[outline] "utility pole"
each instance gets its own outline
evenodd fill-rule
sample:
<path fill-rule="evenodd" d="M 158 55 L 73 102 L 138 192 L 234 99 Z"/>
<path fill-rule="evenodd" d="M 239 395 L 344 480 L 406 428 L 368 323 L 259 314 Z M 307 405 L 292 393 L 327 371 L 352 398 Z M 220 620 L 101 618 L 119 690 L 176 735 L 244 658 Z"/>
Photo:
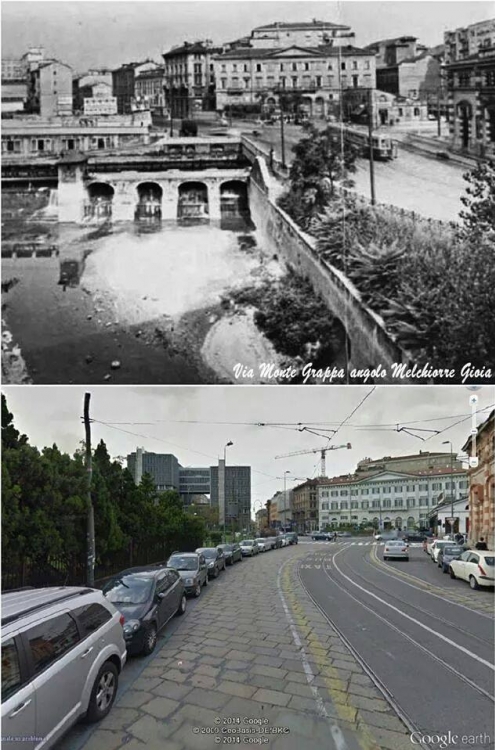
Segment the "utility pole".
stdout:
<path fill-rule="evenodd" d="M 368 118 L 369 130 L 368 134 L 369 140 L 369 151 L 370 173 L 370 182 L 371 202 L 372 206 L 376 204 L 375 187 L 374 165 L 373 148 L 373 91 L 370 87 L 369 91 L 368 104 Z"/>
<path fill-rule="evenodd" d="M 281 132 L 281 148 L 282 168 L 286 170 L 285 151 L 285 143 L 284 120 L 284 115 L 282 102 L 280 99 L 280 108 L 281 112 L 280 116 Z"/>
<path fill-rule="evenodd" d="M 85 447 L 85 458 L 87 477 L 87 575 L 86 577 L 88 586 L 94 588 L 95 544 L 94 511 L 91 492 L 92 484 L 92 464 L 91 441 L 91 428 L 89 412 L 91 393 L 85 393 L 84 402 Z"/>

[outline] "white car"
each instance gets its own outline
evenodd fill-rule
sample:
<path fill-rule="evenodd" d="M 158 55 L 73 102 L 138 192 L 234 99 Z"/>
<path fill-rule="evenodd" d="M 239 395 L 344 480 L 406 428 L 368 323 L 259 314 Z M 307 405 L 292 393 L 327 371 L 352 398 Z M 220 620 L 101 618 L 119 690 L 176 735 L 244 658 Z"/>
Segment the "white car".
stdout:
<path fill-rule="evenodd" d="M 480 587 L 491 586 L 495 586 L 495 555 L 494 551 L 468 550 L 461 554 L 459 558 L 450 562 L 449 571 L 451 578 L 457 578 L 467 581 L 472 589 L 477 589 Z"/>
<path fill-rule="evenodd" d="M 387 560 L 391 558 L 398 558 L 402 559 L 409 560 L 409 546 L 407 543 L 400 540 L 391 540 L 385 543 L 383 555 L 383 559 Z"/>
<path fill-rule="evenodd" d="M 429 538 L 431 539 L 427 539 L 426 552 L 430 556 L 432 552 L 432 548 L 435 542 L 439 540 L 436 538 Z"/>
<path fill-rule="evenodd" d="M 266 538 L 258 538 L 254 540 L 258 546 L 260 552 L 265 552 L 271 549 L 271 545 L 270 541 Z"/>
<path fill-rule="evenodd" d="M 285 535 L 281 535 L 282 547 L 285 547 L 290 545 L 289 541 Z"/>
<path fill-rule="evenodd" d="M 259 553 L 259 548 L 255 540 L 243 540 L 238 544 L 240 544 L 241 552 L 243 556 L 253 556 Z"/>
<path fill-rule="evenodd" d="M 430 556 L 434 563 L 438 563 L 438 554 L 440 550 L 448 546 L 452 546 L 452 542 L 449 540 L 444 539 L 440 540 L 435 540 L 431 546 Z"/>

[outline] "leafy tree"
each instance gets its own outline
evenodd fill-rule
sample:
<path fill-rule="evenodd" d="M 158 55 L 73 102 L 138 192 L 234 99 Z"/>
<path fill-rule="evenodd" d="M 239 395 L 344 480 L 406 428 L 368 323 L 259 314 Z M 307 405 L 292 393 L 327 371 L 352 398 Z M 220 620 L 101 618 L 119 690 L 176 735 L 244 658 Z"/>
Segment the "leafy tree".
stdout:
<path fill-rule="evenodd" d="M 313 219 L 320 214 L 334 194 L 336 182 L 344 179 L 347 185 L 351 185 L 348 175 L 356 170 L 355 163 L 358 153 L 357 147 L 346 140 L 341 140 L 340 136 L 331 129 L 319 130 L 310 123 L 303 126 L 306 134 L 293 148 L 295 156 L 290 169 L 290 188 L 279 200 L 279 205 L 305 230 L 310 229 Z"/>
<path fill-rule="evenodd" d="M 466 210 L 462 210 L 460 214 L 469 237 L 472 233 L 481 234 L 487 233 L 495 241 L 495 167 L 487 162 L 479 162 L 473 170 L 462 175 L 468 184 L 465 195 L 460 198 Z"/>

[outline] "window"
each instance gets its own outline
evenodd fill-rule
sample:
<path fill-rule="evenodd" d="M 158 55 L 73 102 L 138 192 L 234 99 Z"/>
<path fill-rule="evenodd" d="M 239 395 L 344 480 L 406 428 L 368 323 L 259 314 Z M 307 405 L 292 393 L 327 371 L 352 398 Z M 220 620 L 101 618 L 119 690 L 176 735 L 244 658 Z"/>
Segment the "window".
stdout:
<path fill-rule="evenodd" d="M 358 509 L 359 505 L 359 503 L 355 501 L 351 501 L 350 505 L 351 509 Z"/>
<path fill-rule="evenodd" d="M 16 646 L 13 639 L 11 639 L 2 644 L 1 697 L 2 703 L 12 696 L 21 686 L 21 681 L 19 660 Z"/>
<path fill-rule="evenodd" d="M 432 483 L 432 490 L 441 490 L 442 488 L 442 483 L 436 482 L 437 483 Z"/>
<path fill-rule="evenodd" d="M 298 78 L 296 77 L 292 77 L 292 84 L 293 88 L 297 88 L 298 82 Z"/>
<path fill-rule="evenodd" d="M 401 508 L 403 504 L 403 502 L 402 498 L 396 498 L 394 501 L 394 507 L 397 508 Z"/>
<path fill-rule="evenodd" d="M 223 78 L 221 80 L 221 87 L 222 89 L 226 89 L 227 85 L 227 79 Z"/>
<path fill-rule="evenodd" d="M 257 63 L 259 64 L 256 64 L 256 72 L 261 72 L 262 70 L 261 64 Z"/>
<path fill-rule="evenodd" d="M 403 115 L 403 109 L 401 108 L 399 108 L 398 111 L 399 116 L 402 117 Z"/>
<path fill-rule="evenodd" d="M 359 494 L 359 490 L 355 489 L 353 489 L 353 491 L 352 489 L 350 493 L 351 495 L 352 496 L 358 496 Z"/>
<path fill-rule="evenodd" d="M 340 496 L 348 496 L 348 491 L 346 490 L 340 490 Z"/>
<path fill-rule="evenodd" d="M 361 502 L 361 508 L 364 509 L 368 509 L 369 507 L 369 501 L 366 500 Z"/>
<path fill-rule="evenodd" d="M 409 492 L 415 492 L 415 485 L 407 485 L 406 487 L 406 491 Z"/>
<path fill-rule="evenodd" d="M 380 487 L 376 486 L 373 486 L 372 489 L 372 494 L 379 494 L 380 492 Z"/>
<path fill-rule="evenodd" d="M 429 504 L 429 498 L 427 497 L 420 497 L 419 499 L 420 505 L 424 506 L 428 506 Z"/>
<path fill-rule="evenodd" d="M 297 63 L 293 62 L 292 65 L 292 71 L 297 71 Z"/>
<path fill-rule="evenodd" d="M 353 75 L 352 78 L 353 83 L 353 87 L 356 88 L 359 86 L 359 78 L 357 75 Z"/>
<path fill-rule="evenodd" d="M 365 62 L 365 68 L 366 70 L 370 70 L 370 61 L 368 60 L 366 61 Z"/>
<path fill-rule="evenodd" d="M 354 70 L 358 69 L 358 63 L 355 59 L 352 63 L 352 67 Z"/>
<path fill-rule="evenodd" d="M 329 503 L 327 502 L 323 502 L 321 508 L 323 510 L 329 510 Z"/>
<path fill-rule="evenodd" d="M 372 503 L 372 508 L 376 509 L 380 508 L 380 501 L 376 500 L 373 500 Z"/>
<path fill-rule="evenodd" d="M 409 498 L 407 502 L 408 508 L 412 508 L 415 507 L 416 503 L 416 500 L 413 498 Z"/>
<path fill-rule="evenodd" d="M 341 63 L 341 70 L 345 71 L 346 69 L 346 62 L 344 61 L 342 62 Z"/>
<path fill-rule="evenodd" d="M 348 502 L 346 501 L 341 501 L 340 508 L 341 506 L 341 510 L 347 510 L 348 508 Z"/>
<path fill-rule="evenodd" d="M 369 493 L 369 489 L 362 489 L 361 491 L 361 495 L 368 495 Z"/>
<path fill-rule="evenodd" d="M 332 63 L 329 63 L 327 69 L 329 70 L 333 70 L 333 68 Z"/>
<path fill-rule="evenodd" d="M 78 630 L 74 619 L 67 614 L 62 614 L 38 625 L 28 630 L 26 634 L 33 659 L 35 675 L 39 674 L 73 648 L 79 641 Z"/>
<path fill-rule="evenodd" d="M 308 71 L 310 68 L 310 66 L 308 62 L 307 62 L 305 63 L 304 64 L 304 70 Z"/>
<path fill-rule="evenodd" d="M 384 499 L 383 502 L 383 507 L 386 508 L 391 508 L 391 499 Z"/>
<path fill-rule="evenodd" d="M 284 69 L 284 65 L 282 62 L 280 65 L 280 71 L 283 71 Z"/>
<path fill-rule="evenodd" d="M 331 509 L 334 510 L 338 510 L 338 502 L 333 501 L 332 503 L 331 501 Z"/>
<path fill-rule="evenodd" d="M 422 491 L 428 491 L 428 484 L 419 484 L 419 490 Z"/>
<path fill-rule="evenodd" d="M 330 495 L 332 496 L 330 497 L 338 497 L 338 491 L 336 490 L 332 490 L 334 491 L 331 491 Z"/>
<path fill-rule="evenodd" d="M 322 85 L 322 76 L 317 76 L 316 79 L 316 85 L 319 89 Z"/>
<path fill-rule="evenodd" d="M 328 491 L 322 491 L 321 494 L 322 497 L 329 497 L 329 495 Z"/>
<path fill-rule="evenodd" d="M 232 70 L 235 72 L 237 72 L 237 64 L 233 64 Z"/>
<path fill-rule="evenodd" d="M 257 77 L 256 80 L 256 87 L 257 89 L 261 89 L 263 86 L 263 80 L 261 77 Z"/>
<path fill-rule="evenodd" d="M 414 109 L 414 116 L 419 117 L 420 115 L 420 109 L 416 107 Z"/>
<path fill-rule="evenodd" d="M 110 620 L 112 616 L 108 610 L 104 606 L 94 603 L 75 609 L 74 614 L 78 619 L 82 627 L 83 635 L 88 635 L 96 631 L 105 623 Z"/>

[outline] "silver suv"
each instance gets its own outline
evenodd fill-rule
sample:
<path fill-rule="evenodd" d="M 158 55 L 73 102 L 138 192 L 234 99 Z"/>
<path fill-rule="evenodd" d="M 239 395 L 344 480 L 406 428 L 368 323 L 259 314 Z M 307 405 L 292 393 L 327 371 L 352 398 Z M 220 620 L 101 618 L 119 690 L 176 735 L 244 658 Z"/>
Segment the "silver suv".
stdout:
<path fill-rule="evenodd" d="M 33 750 L 38 747 L 51 748 L 61 736 L 83 716 L 89 722 L 98 721 L 108 714 L 116 697 L 119 675 L 126 660 L 126 649 L 123 632 L 123 619 L 113 605 L 105 599 L 101 591 L 79 587 L 51 587 L 7 592 L 1 596 L 2 694 L 2 747 L 6 750 Z"/>

